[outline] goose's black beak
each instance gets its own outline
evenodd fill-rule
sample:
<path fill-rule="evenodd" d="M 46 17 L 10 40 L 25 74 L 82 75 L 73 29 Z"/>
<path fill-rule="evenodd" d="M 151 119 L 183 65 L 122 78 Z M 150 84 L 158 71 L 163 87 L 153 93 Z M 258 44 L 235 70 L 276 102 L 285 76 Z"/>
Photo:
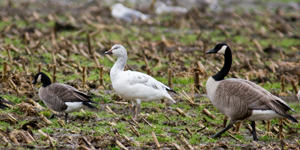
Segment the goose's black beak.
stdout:
<path fill-rule="evenodd" d="M 105 54 L 113 54 L 112 51 L 114 49 L 111 49 L 107 51 L 106 50 Z"/>
<path fill-rule="evenodd" d="M 217 50 L 214 48 L 206 52 L 206 54 L 217 53 Z"/>
<path fill-rule="evenodd" d="M 32 84 L 35 84 L 36 82 L 36 80 L 34 80 L 33 79 Z"/>

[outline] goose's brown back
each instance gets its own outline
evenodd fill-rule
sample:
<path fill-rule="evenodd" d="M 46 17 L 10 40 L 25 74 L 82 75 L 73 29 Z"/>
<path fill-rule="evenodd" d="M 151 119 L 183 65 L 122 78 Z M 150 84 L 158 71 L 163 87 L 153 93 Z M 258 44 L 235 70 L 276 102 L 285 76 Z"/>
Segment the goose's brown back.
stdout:
<path fill-rule="evenodd" d="M 67 102 L 91 102 L 90 97 L 86 95 L 86 94 L 67 84 L 53 83 L 46 87 L 41 87 L 39 91 L 39 95 L 40 99 L 44 102 L 47 107 L 56 111 L 61 112 L 67 109 L 68 106 L 64 103 Z"/>
<path fill-rule="evenodd" d="M 215 106 L 225 115 L 232 119 L 232 123 L 238 120 L 243 120 L 251 116 L 253 110 L 272 110 L 279 114 L 283 116 L 288 116 L 288 110 L 292 110 L 284 101 L 268 92 L 268 91 L 252 82 L 246 80 L 238 79 L 225 79 L 220 82 L 215 92 L 214 97 L 212 101 Z"/>

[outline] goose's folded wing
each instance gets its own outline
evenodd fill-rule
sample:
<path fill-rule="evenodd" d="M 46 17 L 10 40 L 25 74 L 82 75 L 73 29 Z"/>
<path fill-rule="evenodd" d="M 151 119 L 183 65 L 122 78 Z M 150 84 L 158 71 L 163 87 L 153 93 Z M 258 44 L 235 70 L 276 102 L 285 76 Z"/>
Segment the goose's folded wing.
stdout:
<path fill-rule="evenodd" d="M 248 84 L 249 85 L 253 88 L 259 91 L 265 95 L 272 97 L 277 97 L 275 96 L 268 91 L 262 87 L 258 85 L 253 82 L 246 80 L 240 79 L 236 79 L 239 80 L 241 82 L 245 83 L 243 84 Z"/>
<path fill-rule="evenodd" d="M 64 101 L 61 100 L 59 96 L 54 93 L 51 89 L 47 88 L 47 90 L 45 87 L 45 89 L 38 91 L 40 92 L 39 95 L 42 101 L 44 102 L 46 106 L 56 111 L 60 112 L 66 110 L 68 106 L 66 105 Z M 41 88 L 43 88 L 42 86 Z"/>
<path fill-rule="evenodd" d="M 288 106 L 285 101 L 284 101 L 280 98 L 272 94 L 268 91 L 260 86 L 250 81 L 244 80 L 242 80 L 246 83 L 250 85 L 254 88 L 261 92 L 266 98 L 270 99 L 272 103 L 271 103 L 267 106 L 271 107 L 274 107 L 274 109 L 274 110 L 279 107 L 283 109 L 285 111 L 286 111 L 290 110 L 295 111 L 295 110 Z M 273 106 L 278 106 L 276 107 Z"/>
<path fill-rule="evenodd" d="M 58 98 L 65 102 L 91 102 L 90 97 L 91 99 L 91 97 L 82 92 L 71 86 L 66 84 L 62 84 L 56 83 L 55 84 L 51 84 L 48 88 L 48 91 L 52 93 L 56 93 L 54 94 L 57 95 Z"/>
<path fill-rule="evenodd" d="M 150 87 L 154 89 L 163 90 L 172 90 L 169 87 L 158 81 L 152 77 L 146 74 L 138 72 L 132 71 L 126 71 L 127 77 L 127 81 L 130 85 L 141 84 L 145 85 L 146 86 Z"/>
<path fill-rule="evenodd" d="M 273 95 L 261 87 L 253 83 L 248 83 L 245 79 L 245 83 L 238 80 L 226 80 L 226 82 L 223 82 L 219 84 L 218 89 L 225 96 L 227 95 L 231 97 L 238 97 L 238 98 L 241 102 L 236 101 L 231 103 L 235 104 L 242 103 L 246 103 L 249 110 L 273 110 L 279 114 L 283 115 L 287 115 L 287 110 L 290 110 L 290 108 L 284 101 L 277 97 Z"/>

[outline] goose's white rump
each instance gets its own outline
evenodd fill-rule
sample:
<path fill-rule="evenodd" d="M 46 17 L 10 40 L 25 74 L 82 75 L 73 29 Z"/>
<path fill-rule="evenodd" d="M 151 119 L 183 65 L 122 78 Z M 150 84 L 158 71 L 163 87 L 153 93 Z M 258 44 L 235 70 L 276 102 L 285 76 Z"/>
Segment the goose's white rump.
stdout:
<path fill-rule="evenodd" d="M 252 114 L 250 117 L 246 118 L 246 120 L 253 121 L 264 120 L 268 120 L 276 118 L 285 118 L 281 115 L 280 115 L 274 111 L 272 110 L 254 110 L 253 109 Z"/>
<path fill-rule="evenodd" d="M 65 113 L 69 113 L 73 112 L 78 111 L 86 106 L 81 102 L 66 102 L 64 103 L 68 106 L 66 110 L 65 109 Z"/>

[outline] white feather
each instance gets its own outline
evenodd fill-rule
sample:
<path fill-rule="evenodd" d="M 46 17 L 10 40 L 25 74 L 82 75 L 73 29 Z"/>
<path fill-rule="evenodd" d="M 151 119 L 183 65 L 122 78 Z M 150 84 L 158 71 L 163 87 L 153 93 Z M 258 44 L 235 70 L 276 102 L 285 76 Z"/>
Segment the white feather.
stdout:
<path fill-rule="evenodd" d="M 276 118 L 285 118 L 274 111 L 272 110 L 254 110 L 253 109 L 252 114 L 251 116 L 246 119 L 252 121 L 263 120 L 268 120 Z"/>
<path fill-rule="evenodd" d="M 165 98 L 169 99 L 175 102 L 171 97 L 166 90 L 167 86 L 164 85 L 150 76 L 138 72 L 132 71 L 124 71 L 119 73 L 117 73 L 119 74 L 113 78 L 115 79 L 111 79 L 112 81 L 113 88 L 115 89 L 116 93 L 120 95 L 124 98 L 128 100 L 132 100 L 137 101 L 135 100 L 139 99 L 142 101 L 147 102 L 153 101 Z M 140 76 L 140 81 L 139 79 Z"/>
<path fill-rule="evenodd" d="M 127 7 L 126 7 L 120 3 L 116 3 L 118 4 L 114 4 L 111 8 L 112 9 L 111 14 L 114 17 L 120 19 L 124 21 L 131 22 L 133 21 L 133 18 L 135 18 L 139 20 L 145 20 L 149 18 L 148 16 L 138 11 L 131 9 Z"/>
<path fill-rule="evenodd" d="M 66 102 L 65 104 L 68 106 L 66 110 L 65 109 L 65 113 L 69 113 L 73 112 L 78 111 L 84 107 L 85 105 L 84 106 L 82 102 Z"/>
<path fill-rule="evenodd" d="M 180 13 L 184 14 L 188 12 L 188 10 L 186 8 L 177 6 L 168 6 L 164 3 L 160 2 L 158 2 L 154 5 L 156 6 L 156 11 L 155 9 L 156 14 L 171 13 L 177 13 L 181 14 Z"/>

